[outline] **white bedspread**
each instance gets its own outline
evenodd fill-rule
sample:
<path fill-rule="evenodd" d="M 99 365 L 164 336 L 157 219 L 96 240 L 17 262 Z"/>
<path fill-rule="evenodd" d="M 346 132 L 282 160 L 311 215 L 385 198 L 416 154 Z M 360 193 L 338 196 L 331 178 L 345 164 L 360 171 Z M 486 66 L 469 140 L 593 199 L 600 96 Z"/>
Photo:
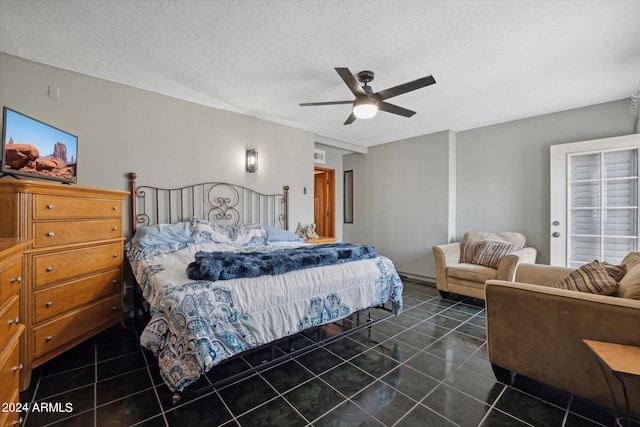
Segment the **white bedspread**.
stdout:
<path fill-rule="evenodd" d="M 239 250 L 239 247 L 213 243 L 151 247 L 144 250 L 130 249 L 127 253 L 135 276 L 149 305 L 152 317 L 141 337 L 141 345 L 152 351 L 159 359 L 160 372 L 170 389 L 180 392 L 212 367 L 238 353 L 299 332 L 309 327 L 334 322 L 356 311 L 391 301 L 396 315 L 402 310 L 402 283 L 391 261 L 384 257 L 294 271 L 280 275 L 210 282 L 189 280 L 186 269 L 198 251 L 222 251 Z M 279 247 L 293 247 L 300 243 L 278 243 L 266 246 L 252 247 L 251 250 L 275 250 Z"/>

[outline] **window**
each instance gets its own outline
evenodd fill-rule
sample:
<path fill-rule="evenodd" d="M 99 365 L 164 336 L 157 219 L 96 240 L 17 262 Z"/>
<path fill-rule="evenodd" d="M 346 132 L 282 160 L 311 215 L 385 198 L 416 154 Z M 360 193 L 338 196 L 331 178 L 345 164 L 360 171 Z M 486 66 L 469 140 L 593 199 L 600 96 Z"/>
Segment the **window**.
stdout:
<path fill-rule="evenodd" d="M 596 259 L 607 261 L 613 263 L 619 263 L 627 253 L 638 250 L 638 149 L 616 149 L 585 153 L 573 153 L 568 156 L 568 195 L 567 199 L 568 221 L 568 263 L 570 267 L 577 267 Z"/>

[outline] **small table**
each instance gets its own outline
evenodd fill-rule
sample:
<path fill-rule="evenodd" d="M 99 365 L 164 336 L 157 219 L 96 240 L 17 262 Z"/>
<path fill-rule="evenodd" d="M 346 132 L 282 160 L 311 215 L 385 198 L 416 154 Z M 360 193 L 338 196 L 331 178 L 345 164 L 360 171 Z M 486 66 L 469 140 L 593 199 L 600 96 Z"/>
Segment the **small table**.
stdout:
<path fill-rule="evenodd" d="M 307 243 L 314 244 L 329 244 L 336 243 L 336 237 L 319 236 L 318 238 L 312 239 L 305 239 L 306 244 Z"/>
<path fill-rule="evenodd" d="M 607 367 L 620 382 L 625 400 L 627 416 L 627 426 L 636 425 L 640 425 L 640 423 L 632 419 L 630 409 L 628 397 L 625 384 L 623 380 L 624 377 L 640 377 L 640 347 L 592 340 L 586 339 L 581 340 L 595 356 L 599 363 L 608 385 L 612 396 L 614 407 L 614 415 L 616 419 L 616 424 L 622 427 L 621 420 L 625 418 L 618 418 L 616 397 L 612 386 L 606 374 Z"/>

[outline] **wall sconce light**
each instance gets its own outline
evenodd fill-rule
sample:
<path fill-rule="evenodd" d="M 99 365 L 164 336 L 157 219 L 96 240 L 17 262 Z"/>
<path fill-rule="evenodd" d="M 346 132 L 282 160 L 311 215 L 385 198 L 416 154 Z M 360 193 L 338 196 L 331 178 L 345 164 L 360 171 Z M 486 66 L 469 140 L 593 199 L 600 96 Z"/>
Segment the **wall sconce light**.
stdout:
<path fill-rule="evenodd" d="M 250 173 L 255 173 L 258 169 L 258 154 L 257 150 L 253 149 L 248 149 L 246 152 L 246 171 Z"/>

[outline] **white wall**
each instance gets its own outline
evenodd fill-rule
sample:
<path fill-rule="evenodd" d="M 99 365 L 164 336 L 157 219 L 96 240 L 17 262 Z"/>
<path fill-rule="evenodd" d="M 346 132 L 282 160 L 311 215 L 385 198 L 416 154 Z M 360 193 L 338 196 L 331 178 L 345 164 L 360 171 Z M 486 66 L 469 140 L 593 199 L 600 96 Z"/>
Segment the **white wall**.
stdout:
<path fill-rule="evenodd" d="M 139 184 L 175 187 L 206 181 L 225 181 L 250 187 L 262 192 L 280 193 L 283 185 L 290 185 L 290 228 L 313 217 L 313 193 L 302 194 L 305 187 L 313 189 L 313 159 L 314 137 L 312 133 L 230 112 L 200 105 L 29 61 L 0 53 L 0 104 L 77 135 L 79 139 L 78 170 L 78 185 L 128 190 L 127 173 L 137 171 Z M 259 170 L 254 174 L 246 173 L 243 167 L 246 147 L 255 147 L 259 153 Z M 60 100 L 51 99 L 46 95 L 49 84 L 60 88 Z"/>

